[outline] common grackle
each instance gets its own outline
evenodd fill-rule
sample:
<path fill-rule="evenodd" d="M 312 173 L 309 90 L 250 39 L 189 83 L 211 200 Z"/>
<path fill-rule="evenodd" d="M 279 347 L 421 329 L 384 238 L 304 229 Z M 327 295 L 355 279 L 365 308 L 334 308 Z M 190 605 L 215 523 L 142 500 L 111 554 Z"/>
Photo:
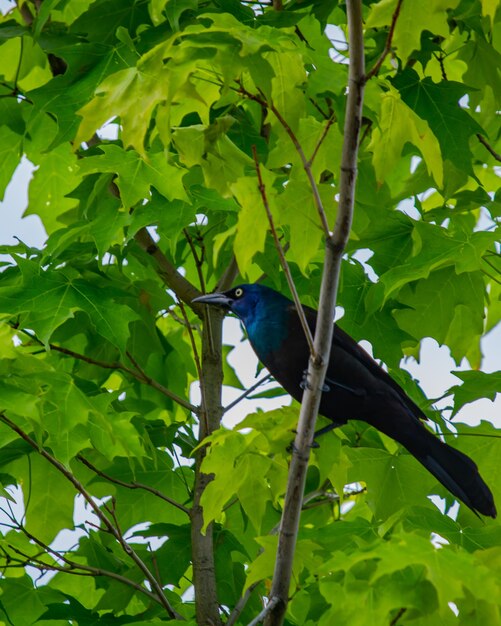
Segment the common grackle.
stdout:
<path fill-rule="evenodd" d="M 477 466 L 468 456 L 444 443 L 426 429 L 421 420 L 427 417 L 395 381 L 349 335 L 336 325 L 319 413 L 332 421 L 335 426 L 344 424 L 350 419 L 363 420 L 400 443 L 452 493 L 474 511 L 495 518 L 496 510 L 492 493 L 479 474 Z M 309 348 L 293 302 L 273 289 L 257 284 L 243 284 L 223 293 L 213 293 L 197 298 L 197 302 L 218 306 L 234 313 L 244 324 L 251 344 L 259 359 L 291 396 L 300 402 L 303 392 L 305 371 L 308 365 Z M 312 335 L 315 330 L 317 312 L 309 307 L 303 307 Z"/>

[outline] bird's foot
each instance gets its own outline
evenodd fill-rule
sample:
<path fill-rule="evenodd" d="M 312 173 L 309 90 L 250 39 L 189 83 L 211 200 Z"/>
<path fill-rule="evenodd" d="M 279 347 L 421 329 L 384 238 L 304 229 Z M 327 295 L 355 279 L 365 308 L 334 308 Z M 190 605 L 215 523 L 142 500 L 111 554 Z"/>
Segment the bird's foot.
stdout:
<path fill-rule="evenodd" d="M 308 377 L 308 371 L 307 369 L 303 371 L 303 376 L 302 380 L 300 384 L 300 388 L 303 390 L 307 389 L 312 390 L 313 390 L 313 388 L 309 382 Z M 326 384 L 324 383 L 321 388 L 322 393 L 328 392 L 330 391 L 330 387 Z"/>
<path fill-rule="evenodd" d="M 293 441 L 287 446 L 286 451 L 289 453 L 297 452 L 298 450 L 296 446 L 294 441 Z M 319 445 L 314 439 L 310 447 L 313 449 L 319 448 Z M 296 430 L 293 430 L 294 434 L 298 434 Z"/>
<path fill-rule="evenodd" d="M 291 442 L 287 448 L 288 453 L 302 457 L 302 460 L 307 461 L 309 460 L 309 455 L 302 455 L 301 451 L 299 449 L 295 444 L 295 442 Z M 312 448 L 316 447 L 314 441 L 311 447 Z"/>

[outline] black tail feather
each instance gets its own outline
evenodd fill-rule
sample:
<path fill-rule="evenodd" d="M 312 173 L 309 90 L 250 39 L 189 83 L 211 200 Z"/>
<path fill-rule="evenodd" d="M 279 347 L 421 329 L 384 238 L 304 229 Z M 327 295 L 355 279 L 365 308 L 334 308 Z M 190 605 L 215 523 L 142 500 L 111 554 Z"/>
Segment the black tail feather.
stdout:
<path fill-rule="evenodd" d="M 401 442 L 422 464 L 431 473 L 455 496 L 475 512 L 487 516 L 496 518 L 496 509 L 492 493 L 482 478 L 474 461 L 458 450 L 441 441 L 419 424 L 419 434 L 411 441 Z"/>

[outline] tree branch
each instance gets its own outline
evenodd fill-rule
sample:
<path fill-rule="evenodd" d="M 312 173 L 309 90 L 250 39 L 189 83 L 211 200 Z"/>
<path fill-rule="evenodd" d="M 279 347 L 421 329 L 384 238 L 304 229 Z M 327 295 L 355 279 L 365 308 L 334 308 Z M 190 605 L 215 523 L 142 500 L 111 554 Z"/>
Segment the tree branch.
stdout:
<path fill-rule="evenodd" d="M 250 387 L 233 401 L 227 405 L 224 409 L 224 413 L 228 412 L 231 409 L 248 396 L 259 387 L 266 382 L 272 378 L 271 374 L 268 374 Z"/>
<path fill-rule="evenodd" d="M 185 400 L 150 377 L 141 369 L 131 355 L 127 353 L 137 370 L 137 372 L 117 361 L 111 362 L 104 361 L 78 353 L 70 349 L 50 343 L 49 348 L 54 351 L 84 362 L 106 369 L 111 369 L 127 373 L 139 381 L 150 386 L 193 413 L 198 414 L 199 408 Z M 22 332 L 43 347 L 43 343 L 33 332 L 14 326 L 16 330 Z"/>
<path fill-rule="evenodd" d="M 297 137 L 292 129 L 273 103 L 269 104 L 262 93 L 258 96 L 249 92 L 240 81 L 238 92 L 250 99 L 255 101 L 271 110 L 290 138 L 299 156 L 308 179 L 317 210 L 324 233 L 326 237 L 330 237 L 330 232 L 327 218 L 316 182 L 311 169 L 312 159 L 308 160 L 300 143 Z M 332 123 L 327 122 L 327 131 Z M 326 134 L 325 130 L 320 141 L 322 141 Z"/>
<path fill-rule="evenodd" d="M 313 151 L 312 155 L 308 162 L 310 168 L 313 163 L 315 158 L 320 148 L 328 133 L 330 128 L 335 121 L 335 117 L 332 115 L 328 118 L 322 133 Z"/>
<path fill-rule="evenodd" d="M 319 190 L 312 172 L 311 167 L 313 156 L 309 161 L 307 158 L 300 143 L 295 134 L 286 121 L 282 116 L 273 103 L 270 108 L 281 124 L 291 140 L 301 160 L 305 172 L 309 181 L 315 203 L 320 220 L 325 236 L 328 237 L 330 233 L 327 217 L 324 209 Z M 326 124 L 327 131 L 324 132 L 324 137 L 329 129 L 332 123 L 333 122 L 329 120 Z"/>
<path fill-rule="evenodd" d="M 183 228 L 183 232 L 190 248 L 193 258 L 195 262 L 196 269 L 199 280 L 201 292 L 206 293 L 205 282 L 202 270 L 203 260 L 199 257 L 195 246 L 192 238 L 187 228 Z"/>
<path fill-rule="evenodd" d="M 140 382 L 152 387 L 167 397 L 193 413 L 198 414 L 199 408 L 172 392 L 168 389 L 146 374 L 128 352 L 127 354 L 137 371 L 135 371 L 120 362 L 108 362 L 95 359 L 66 348 L 53 344 L 49 344 L 50 349 L 65 355 L 105 369 L 111 369 L 124 372 L 130 375 Z M 27 335 L 38 342 L 41 343 L 35 336 L 28 332 Z"/>
<path fill-rule="evenodd" d="M 142 227 L 134 236 L 134 238 L 141 248 L 155 260 L 157 265 L 157 272 L 171 290 L 175 292 L 177 297 L 191 307 L 195 313 L 202 318 L 204 307 L 197 303 L 192 303 L 192 300 L 202 295 L 202 294 L 195 286 L 182 276 L 180 272 L 170 262 L 158 247 L 145 227 Z"/>
<path fill-rule="evenodd" d="M 76 457 L 81 463 L 85 465 L 96 474 L 112 483 L 119 485 L 132 490 L 137 489 L 147 491 L 182 511 L 187 515 L 190 516 L 190 511 L 187 507 L 165 495 L 156 489 L 144 484 L 135 482 L 129 483 L 113 477 L 100 470 L 84 457 L 80 453 Z"/>
<path fill-rule="evenodd" d="M 225 291 L 230 288 L 235 280 L 239 273 L 239 269 L 236 260 L 235 256 L 233 256 L 228 266 L 222 275 L 218 282 L 215 291 Z"/>
<path fill-rule="evenodd" d="M 49 546 L 27 531 L 22 525 L 16 527 L 29 539 L 41 547 L 45 552 L 50 554 L 56 559 L 60 559 L 67 567 L 61 566 L 54 564 L 50 564 L 36 557 L 28 555 L 9 543 L 8 546 L 13 552 L 23 557 L 24 562 L 20 562 L 20 566 L 26 567 L 28 565 L 32 566 L 42 571 L 46 570 L 83 576 L 101 576 L 111 578 L 135 589 L 148 597 L 155 602 L 161 604 L 158 597 L 140 584 L 126 577 L 109 570 L 78 563 L 61 554 Z"/>
<path fill-rule="evenodd" d="M 281 265 L 287 280 L 304 333 L 310 350 L 310 354 L 315 355 L 312 335 L 305 316 L 287 261 L 276 230 L 267 198 L 265 185 L 262 177 L 257 154 L 256 148 L 253 144 L 252 149 L 255 166 L 259 183 L 259 189 L 268 220 Z"/>
<path fill-rule="evenodd" d="M 399 16 L 403 0 L 398 0 L 397 5 L 393 14 L 391 24 L 383 51 L 379 58 L 375 64 L 367 74 L 365 78 L 366 81 L 377 75 L 386 57 L 391 50 L 391 46 L 398 17 Z"/>
<path fill-rule="evenodd" d="M 347 9 L 350 49 L 349 83 L 344 130 L 344 137 L 341 166 L 339 207 L 334 232 L 327 237 L 318 316 L 314 341 L 316 359 L 310 358 L 308 369 L 308 383 L 303 395 L 297 433 L 290 466 L 288 482 L 280 528 L 279 540 L 272 586 L 269 597 L 272 608 L 267 610 L 264 622 L 266 626 L 281 626 L 287 607 L 293 560 L 303 499 L 306 474 L 320 400 L 329 358 L 334 329 L 333 323 L 342 255 L 350 233 L 352 219 L 357 168 L 358 144 L 362 113 L 363 95 L 365 80 L 362 16 L 361 0 L 347 0 Z"/>
<path fill-rule="evenodd" d="M 207 448 L 200 444 L 195 451 L 195 481 L 193 491 L 193 505 L 191 511 L 191 537 L 192 547 L 193 581 L 195 591 L 196 617 L 197 624 L 221 626 L 221 622 L 215 573 L 213 534 L 213 524 L 208 524 L 204 531 L 203 509 L 200 502 L 206 487 L 213 477 L 201 471 Z M 202 352 L 201 367 L 203 375 L 200 381 L 202 398 L 199 431 L 199 444 L 219 427 L 222 415 L 221 392 L 223 379 L 222 360 L 222 323 L 225 312 L 205 306 L 202 339 Z"/>
<path fill-rule="evenodd" d="M 104 525 L 106 529 L 117 541 L 127 555 L 131 558 L 147 579 L 159 602 L 163 607 L 172 619 L 185 619 L 173 609 L 166 597 L 161 586 L 146 565 L 124 538 L 120 531 L 114 526 L 96 503 L 93 498 L 80 481 L 59 461 L 48 452 L 3 413 L 0 413 L 0 420 L 15 432 L 52 465 L 65 477 L 84 498 L 89 504 L 100 521 Z"/>
<path fill-rule="evenodd" d="M 265 608 L 250 622 L 249 622 L 248 626 L 256 626 L 262 622 L 278 607 L 279 603 L 279 598 L 275 596 L 269 600 Z"/>
<path fill-rule="evenodd" d="M 236 623 L 247 603 L 252 593 L 259 585 L 261 581 L 258 581 L 249 586 L 246 590 L 244 594 L 238 601 L 230 614 L 225 626 L 234 626 Z"/>
<path fill-rule="evenodd" d="M 407 608 L 405 607 L 401 607 L 397 612 L 395 616 L 390 623 L 389 626 L 396 626 L 397 623 L 402 616 L 407 610 Z"/>
<path fill-rule="evenodd" d="M 180 405 L 198 415 L 199 409 L 188 401 L 175 394 L 153 379 L 141 368 L 130 352 L 127 351 L 127 355 L 139 374 L 136 374 L 124 365 L 121 369 L 130 373 L 139 380 L 159 391 Z"/>

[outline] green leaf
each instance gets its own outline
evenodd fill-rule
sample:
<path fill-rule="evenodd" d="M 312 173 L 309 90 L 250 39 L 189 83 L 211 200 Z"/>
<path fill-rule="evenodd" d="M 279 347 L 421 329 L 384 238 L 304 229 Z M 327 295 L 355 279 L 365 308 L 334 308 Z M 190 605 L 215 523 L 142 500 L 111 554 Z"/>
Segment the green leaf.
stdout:
<path fill-rule="evenodd" d="M 22 274 L 22 282 L 16 286 L 0 289 L 0 311 L 12 315 L 22 314 L 24 323 L 30 328 L 34 329 L 44 343 L 48 343 L 54 331 L 73 315 L 76 310 L 85 311 L 99 334 L 121 349 L 125 348 L 129 333 L 127 325 L 138 316 L 128 306 L 116 306 L 115 298 L 126 296 L 123 292 L 114 288 L 103 290 L 102 286 L 94 285 L 89 281 L 75 278 L 70 271 L 60 270 L 42 270 L 37 263 L 17 258 Z"/>
<path fill-rule="evenodd" d="M 501 371 L 489 373 L 478 371 L 454 371 L 453 374 L 462 381 L 462 384 L 451 386 L 447 392 L 447 395 L 454 395 L 454 404 L 453 415 L 457 413 L 462 407 L 481 398 L 487 398 L 494 402 L 497 393 L 501 393 Z"/>
<path fill-rule="evenodd" d="M 119 116 L 124 127 L 124 143 L 126 147 L 132 146 L 140 152 L 144 152 L 143 143 L 152 112 L 155 106 L 166 97 L 166 90 L 165 86 L 166 76 L 162 76 L 161 60 L 159 56 L 155 61 L 155 67 L 144 66 L 143 69 L 131 67 L 118 71 L 104 80 L 96 90 L 96 97 L 80 109 L 78 113 L 83 119 L 78 129 L 75 139 L 77 145 L 87 140 L 109 119 Z M 136 104 L 140 98 L 142 105 L 139 109 Z"/>
<path fill-rule="evenodd" d="M 449 29 L 447 9 L 454 9 L 458 4 L 460 0 L 425 0 L 417 4 L 404 2 L 401 6 L 392 40 L 392 46 L 395 46 L 398 55 L 404 66 L 413 51 L 421 49 L 421 34 L 423 30 L 427 30 L 438 36 L 447 37 L 449 33 Z M 366 24 L 368 28 L 390 25 L 397 5 L 397 0 L 383 0 L 373 5 Z"/>
<path fill-rule="evenodd" d="M 378 182 L 382 183 L 395 166 L 407 141 L 419 149 L 427 165 L 428 173 L 434 177 L 440 188 L 443 182 L 443 169 L 438 141 L 430 129 L 426 121 L 420 118 L 408 107 L 401 100 L 397 92 L 392 90 L 382 95 L 380 122 L 379 128 L 373 132 L 371 142 L 367 148 L 373 152 L 373 161 Z"/>
<path fill-rule="evenodd" d="M 53 143 L 53 148 L 63 142 L 72 141 L 78 128 L 80 119 L 76 113 L 92 96 L 97 86 L 112 72 L 116 72 L 134 62 L 137 54 L 130 51 L 126 45 L 118 42 L 114 45 L 104 45 L 104 37 L 99 41 L 99 45 L 90 43 L 73 34 L 62 37 L 60 32 L 42 34 L 46 51 L 67 62 L 67 67 L 64 74 L 56 76 L 37 89 L 30 92 L 30 97 L 36 104 L 36 109 L 31 117 L 34 124 L 45 124 L 48 116 L 57 122 L 57 134 Z M 95 20 L 94 29 L 98 23 L 105 21 L 100 14 Z M 106 2 L 107 10 L 111 9 L 110 3 Z"/>
<path fill-rule="evenodd" d="M 238 218 L 237 230 L 234 242 L 234 249 L 239 269 L 242 275 L 247 275 L 254 256 L 258 252 L 263 252 L 269 224 L 256 177 L 242 177 L 232 184 L 231 190 L 241 206 Z M 268 202 L 274 202 L 272 185 L 268 183 L 266 190 Z M 270 173 L 264 179 L 271 183 L 273 178 Z"/>
<path fill-rule="evenodd" d="M 385 519 L 401 509 L 416 504 L 424 505 L 428 502 L 427 497 L 432 492 L 431 487 L 436 481 L 410 454 L 391 454 L 385 450 L 373 448 L 353 448 L 346 452 L 352 465 L 348 470 L 348 481 L 353 482 L 364 482 L 367 486 L 367 500 L 377 519 Z"/>
<path fill-rule="evenodd" d="M 498 234 L 489 232 L 458 233 L 452 234 L 444 228 L 440 228 L 423 222 L 415 222 L 412 233 L 413 243 L 413 254 L 401 265 L 393 268 L 381 276 L 381 281 L 384 285 L 386 298 L 411 280 L 427 278 L 431 271 L 445 267 L 454 266 L 457 273 L 472 272 L 479 269 L 482 255 L 494 242 Z"/>
<path fill-rule="evenodd" d="M 458 54 L 458 58 L 462 59 L 467 65 L 467 70 L 463 76 L 464 81 L 469 85 L 476 88 L 482 93 L 488 89 L 492 90 L 495 100 L 499 102 L 501 95 L 501 78 L 499 70 L 501 63 L 501 54 L 481 36 L 477 36 L 476 39 L 468 42 L 462 47 Z M 479 97 L 474 91 L 470 96 L 474 104 L 478 103 Z"/>
<path fill-rule="evenodd" d="M 149 197 L 151 186 L 155 187 L 161 194 L 169 200 L 177 199 L 188 200 L 182 182 L 185 171 L 168 163 L 167 156 L 161 153 L 151 153 L 143 158 L 134 150 L 125 151 L 117 145 L 107 145 L 100 148 L 102 155 L 87 157 L 79 162 L 80 172 L 83 176 L 99 172 L 108 172 L 117 174 L 117 184 L 120 190 L 122 202 L 126 208 L 130 208 L 140 201 Z"/>
<path fill-rule="evenodd" d="M 412 69 L 407 69 L 394 77 L 393 84 L 399 91 L 402 99 L 418 116 L 427 121 L 430 128 L 438 140 L 444 160 L 448 159 L 454 165 L 468 174 L 473 175 L 469 142 L 471 136 L 482 132 L 482 128 L 458 103 L 467 91 L 464 85 L 453 81 L 433 82 L 428 76 L 421 80 L 416 72 Z"/>
<path fill-rule="evenodd" d="M 4 199 L 5 190 L 11 179 L 19 163 L 21 155 L 21 151 L 22 137 L 13 131 L 7 126 L 0 126 L 0 201 Z"/>
<path fill-rule="evenodd" d="M 478 366 L 480 359 L 480 338 L 483 332 L 484 318 L 484 305 L 483 301 L 484 283 L 481 272 L 466 272 L 458 275 L 454 268 L 450 267 L 430 273 L 428 278 L 406 286 L 399 292 L 399 301 L 407 307 L 395 311 L 394 316 L 402 329 L 419 340 L 423 337 L 433 337 L 440 345 L 445 344 L 450 347 L 453 358 L 459 363 L 465 355 L 473 366 Z"/>
<path fill-rule="evenodd" d="M 26 573 L 22 578 L 10 579 L 3 578 L 0 582 L 0 588 L 2 592 L 0 604 L 12 622 L 20 626 L 30 626 L 36 622 L 46 610 L 46 606 L 41 599 L 29 576 Z"/>
<path fill-rule="evenodd" d="M 48 461 L 39 455 L 31 454 L 28 461 L 24 460 L 18 463 L 22 463 L 22 484 L 26 509 L 26 527 L 29 532 L 47 544 L 51 543 L 60 530 L 66 528 L 73 529 L 73 517 L 74 499 L 76 495 L 75 489 L 68 479 Z"/>
<path fill-rule="evenodd" d="M 179 21 L 181 16 L 185 11 L 192 10 L 196 10 L 197 6 L 196 0 L 160 0 L 160 2 L 157 0 L 152 3 L 152 19 L 153 17 L 153 8 L 155 4 L 163 4 L 163 8 L 157 7 L 156 9 L 156 13 L 163 9 L 172 29 L 175 31 L 179 30 Z"/>
<path fill-rule="evenodd" d="M 49 234 L 61 227 L 61 216 L 72 209 L 77 205 L 77 200 L 68 196 L 78 185 L 81 180 L 78 169 L 77 160 L 69 145 L 63 144 L 45 154 L 40 160 L 40 167 L 36 170 L 29 187 L 29 203 L 24 215 L 37 215 L 42 219 L 45 230 Z"/>
<path fill-rule="evenodd" d="M 38 417 L 39 403 L 39 399 L 21 390 L 14 385 L 7 382 L 0 381 L 0 410 L 12 412 L 34 418 Z"/>
<path fill-rule="evenodd" d="M 287 256 L 297 265 L 304 274 L 310 262 L 319 252 L 323 235 L 317 210 L 314 205 L 310 188 L 306 181 L 291 180 L 284 191 L 276 197 L 276 203 L 278 207 L 278 223 L 283 227 L 288 225 L 290 229 L 291 244 Z"/>

